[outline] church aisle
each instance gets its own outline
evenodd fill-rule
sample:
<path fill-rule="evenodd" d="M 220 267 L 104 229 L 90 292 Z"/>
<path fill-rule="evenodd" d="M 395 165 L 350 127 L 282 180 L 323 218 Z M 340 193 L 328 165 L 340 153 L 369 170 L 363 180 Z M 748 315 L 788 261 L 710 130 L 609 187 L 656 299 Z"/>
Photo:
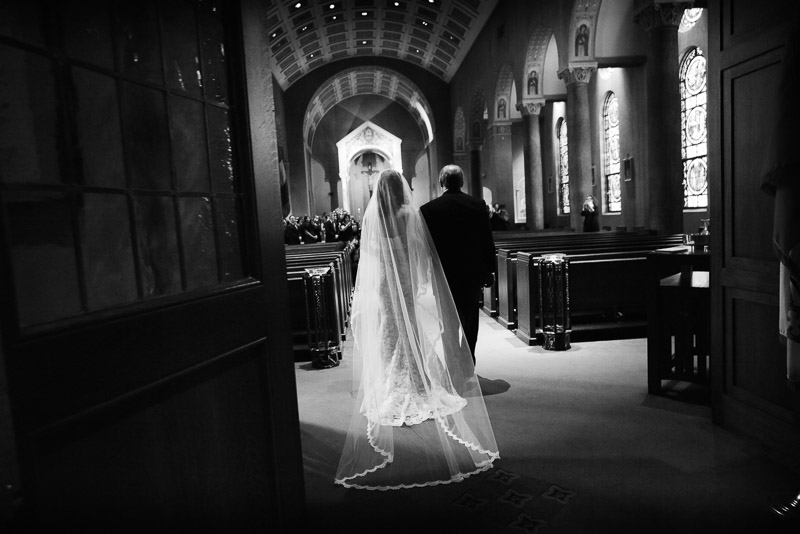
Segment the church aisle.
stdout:
<path fill-rule="evenodd" d="M 318 371 L 307 362 L 296 363 L 309 525 L 314 527 L 353 527 L 356 532 L 367 525 L 388 529 L 429 531 L 438 527 L 463 528 L 465 532 L 537 532 L 568 533 L 597 532 L 643 532 L 656 533 L 732 531 L 784 532 L 767 513 L 769 499 L 782 499 L 797 489 L 800 478 L 759 455 L 755 447 L 711 424 L 711 411 L 700 388 L 687 387 L 675 398 L 648 395 L 646 383 L 646 339 L 574 343 L 569 351 L 553 352 L 525 345 L 511 332 L 483 314 L 477 352 L 477 369 L 502 458 L 493 470 L 474 476 L 461 483 L 427 488 L 386 492 L 348 490 L 332 484 L 350 415 L 352 391 L 349 342 L 345 342 L 341 366 Z"/>

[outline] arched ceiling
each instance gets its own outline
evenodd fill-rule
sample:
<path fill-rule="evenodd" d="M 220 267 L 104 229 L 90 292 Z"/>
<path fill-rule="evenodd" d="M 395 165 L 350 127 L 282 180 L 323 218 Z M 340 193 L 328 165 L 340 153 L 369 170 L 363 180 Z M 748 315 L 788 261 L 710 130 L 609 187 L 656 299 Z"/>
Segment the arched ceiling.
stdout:
<path fill-rule="evenodd" d="M 318 0 L 274 0 L 268 2 L 267 27 L 272 54 L 270 60 L 272 72 L 284 91 L 305 74 L 328 62 L 355 56 L 382 56 L 405 60 L 432 72 L 447 82 L 452 78 L 498 1 L 494 0 L 332 0 L 325 2 Z"/>
<path fill-rule="evenodd" d="M 304 119 L 304 135 L 307 145 L 311 145 L 316 128 L 331 108 L 346 99 L 360 95 L 378 95 L 397 102 L 406 108 L 419 126 L 426 144 L 433 140 L 433 127 L 430 120 L 431 112 L 430 106 L 424 96 L 411 80 L 392 70 L 379 67 L 355 67 L 340 72 L 323 83 L 311 98 Z"/>

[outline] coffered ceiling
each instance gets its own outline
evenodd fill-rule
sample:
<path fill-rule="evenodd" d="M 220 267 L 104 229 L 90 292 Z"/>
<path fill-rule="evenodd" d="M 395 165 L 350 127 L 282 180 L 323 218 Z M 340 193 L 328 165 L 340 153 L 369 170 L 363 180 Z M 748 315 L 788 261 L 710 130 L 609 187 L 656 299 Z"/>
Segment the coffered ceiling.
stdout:
<path fill-rule="evenodd" d="M 280 86 L 285 90 L 304 75 L 325 63 L 355 56 L 384 56 L 408 61 L 432 72 L 448 83 L 451 79 L 499 0 L 332 0 L 325 2 L 318 0 L 274 0 L 268 3 L 267 27 L 272 54 L 270 61 L 273 72 Z"/>

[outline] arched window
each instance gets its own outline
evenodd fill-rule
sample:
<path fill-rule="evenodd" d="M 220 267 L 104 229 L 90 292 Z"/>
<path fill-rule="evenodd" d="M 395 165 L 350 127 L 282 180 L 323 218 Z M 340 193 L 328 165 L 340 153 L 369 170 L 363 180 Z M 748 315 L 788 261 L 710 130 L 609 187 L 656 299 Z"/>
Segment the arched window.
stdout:
<path fill-rule="evenodd" d="M 680 65 L 681 121 L 684 199 L 684 209 L 703 208 L 708 207 L 707 176 L 707 125 L 706 114 L 707 90 L 706 59 L 699 48 L 692 48 L 685 56 Z"/>
<path fill-rule="evenodd" d="M 690 30 L 694 26 L 701 16 L 703 12 L 703 8 L 690 8 L 684 10 L 679 26 L 679 32 L 684 33 Z"/>
<path fill-rule="evenodd" d="M 621 212 L 622 208 L 621 198 L 620 171 L 619 126 L 618 100 L 613 92 L 608 92 L 604 101 L 603 110 L 604 152 L 604 182 L 606 198 L 606 211 L 611 212 Z"/>
<path fill-rule="evenodd" d="M 556 131 L 557 135 L 559 152 L 559 165 L 558 169 L 559 179 L 558 197 L 559 203 L 559 210 L 561 214 L 570 214 L 569 189 L 568 147 L 567 132 L 567 125 L 564 118 L 560 118 L 557 123 Z"/>

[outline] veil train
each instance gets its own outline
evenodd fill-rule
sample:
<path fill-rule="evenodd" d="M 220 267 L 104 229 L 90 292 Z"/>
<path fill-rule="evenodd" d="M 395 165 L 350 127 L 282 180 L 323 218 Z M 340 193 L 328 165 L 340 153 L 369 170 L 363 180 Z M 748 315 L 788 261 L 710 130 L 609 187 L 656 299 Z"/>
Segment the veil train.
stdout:
<path fill-rule="evenodd" d="M 405 179 L 397 171 L 387 170 L 379 177 L 363 218 L 360 255 L 351 313 L 353 340 L 353 378 L 358 384 L 358 392 L 334 483 L 350 488 L 382 490 L 429 486 L 460 481 L 472 474 L 488 469 L 500 457 L 473 362 L 440 262 L 424 220 L 412 202 L 411 191 Z"/>

